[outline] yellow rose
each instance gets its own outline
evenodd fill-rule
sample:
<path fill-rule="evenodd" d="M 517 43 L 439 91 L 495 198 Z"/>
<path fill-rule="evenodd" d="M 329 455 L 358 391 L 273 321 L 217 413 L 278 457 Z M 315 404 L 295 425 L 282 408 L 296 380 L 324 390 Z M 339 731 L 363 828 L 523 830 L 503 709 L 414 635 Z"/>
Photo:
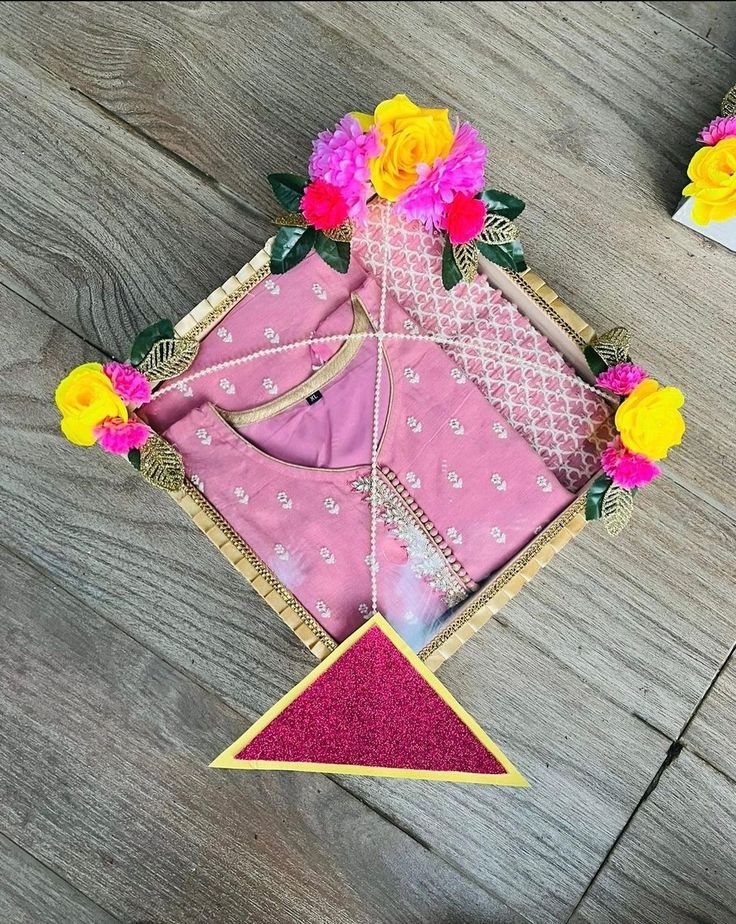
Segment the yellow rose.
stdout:
<path fill-rule="evenodd" d="M 706 146 L 697 151 L 691 160 L 688 169 L 688 175 L 692 182 L 684 188 L 683 195 L 694 197 L 692 212 L 693 222 L 699 225 L 705 225 L 712 221 L 724 221 L 736 216 L 736 137 L 726 137 L 713 146 Z"/>
<path fill-rule="evenodd" d="M 118 417 L 125 421 L 129 420 L 126 406 L 114 390 L 110 380 L 99 363 L 87 363 L 77 367 L 59 383 L 55 393 L 56 404 L 62 415 L 61 430 L 69 441 L 77 445 L 90 446 L 96 442 L 93 429 L 108 417 Z"/>
<path fill-rule="evenodd" d="M 417 106 L 403 94 L 398 94 L 392 99 L 381 102 L 375 109 L 373 120 L 383 146 L 382 152 L 370 161 L 371 182 L 378 195 L 389 201 L 394 201 L 417 180 L 417 164 L 423 163 L 431 165 L 437 157 L 447 157 L 453 142 L 454 134 L 449 121 L 448 110 L 421 108 Z M 362 114 L 355 114 L 365 127 L 369 118 Z"/>
<path fill-rule="evenodd" d="M 644 379 L 620 405 L 615 416 L 615 423 L 625 447 L 631 451 L 645 456 L 653 460 L 665 459 L 670 448 L 680 443 L 685 430 L 685 424 L 679 410 L 684 402 L 684 396 L 679 389 L 672 387 L 661 387 L 657 381 L 652 379 Z"/>

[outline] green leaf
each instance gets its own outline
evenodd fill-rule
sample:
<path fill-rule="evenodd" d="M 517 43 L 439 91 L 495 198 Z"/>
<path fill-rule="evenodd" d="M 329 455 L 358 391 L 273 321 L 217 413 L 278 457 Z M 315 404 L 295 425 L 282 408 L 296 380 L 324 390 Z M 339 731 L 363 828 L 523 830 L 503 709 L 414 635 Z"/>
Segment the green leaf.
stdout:
<path fill-rule="evenodd" d="M 139 333 L 136 338 L 131 349 L 130 363 L 135 366 L 139 365 L 158 341 L 164 339 L 173 339 L 175 335 L 173 325 L 171 321 L 167 319 L 160 319 Z"/>
<path fill-rule="evenodd" d="M 525 209 L 525 203 L 518 198 L 510 194 L 496 190 L 484 190 L 478 197 L 485 204 L 488 211 L 501 215 L 512 220 L 516 218 Z"/>
<path fill-rule="evenodd" d="M 271 255 L 270 264 L 272 273 L 277 274 L 285 273 L 303 260 L 311 250 L 315 242 L 316 232 L 313 227 L 301 228 L 281 227 L 275 238 Z"/>
<path fill-rule="evenodd" d="M 129 462 L 136 470 L 140 470 L 141 462 L 141 454 L 139 449 L 130 449 L 127 455 L 127 458 Z"/>
<path fill-rule="evenodd" d="M 446 238 L 442 256 L 442 279 L 445 289 L 449 291 L 462 280 L 462 273 L 456 262 L 453 250 L 453 245 Z"/>
<path fill-rule="evenodd" d="M 485 257 L 503 268 L 513 272 L 520 273 L 527 269 L 524 257 L 522 244 L 518 239 L 505 244 L 487 244 L 480 240 L 477 240 L 478 248 Z"/>
<path fill-rule="evenodd" d="M 350 261 L 350 242 L 333 241 L 320 231 L 316 233 L 316 238 L 314 246 L 315 250 L 327 265 L 339 273 L 346 273 L 348 269 Z"/>
<path fill-rule="evenodd" d="M 596 377 L 604 372 L 609 368 L 608 365 L 592 346 L 586 346 L 583 351 L 586 360 L 591 370 Z"/>
<path fill-rule="evenodd" d="M 594 481 L 587 492 L 585 514 L 587 520 L 599 519 L 602 514 L 602 505 L 604 496 L 612 484 L 612 479 L 605 475 L 603 475 Z"/>
<path fill-rule="evenodd" d="M 285 173 L 268 174 L 268 179 L 277 200 L 282 207 L 291 212 L 300 211 L 300 206 L 305 187 L 309 182 L 308 177 Z"/>

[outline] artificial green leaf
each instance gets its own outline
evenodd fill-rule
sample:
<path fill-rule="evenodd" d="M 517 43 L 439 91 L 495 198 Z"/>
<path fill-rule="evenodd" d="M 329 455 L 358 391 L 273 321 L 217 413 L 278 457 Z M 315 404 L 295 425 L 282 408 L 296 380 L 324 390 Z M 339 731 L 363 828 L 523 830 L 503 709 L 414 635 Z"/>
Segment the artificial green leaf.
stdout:
<path fill-rule="evenodd" d="M 173 325 L 171 321 L 167 319 L 160 319 L 140 332 L 135 339 L 131 351 L 130 363 L 135 366 L 140 364 L 159 340 L 166 339 L 173 339 L 175 335 Z"/>
<path fill-rule="evenodd" d="M 462 273 L 456 262 L 453 250 L 453 245 L 446 238 L 442 256 L 442 279 L 445 289 L 449 291 L 462 280 Z"/>
<path fill-rule="evenodd" d="M 305 187 L 309 182 L 308 177 L 285 173 L 268 174 L 268 179 L 278 203 L 289 212 L 299 212 Z"/>
<path fill-rule="evenodd" d="M 608 369 L 608 365 L 594 348 L 589 345 L 584 348 L 584 356 L 593 374 L 597 377 Z"/>
<path fill-rule="evenodd" d="M 275 237 L 270 260 L 271 273 L 278 274 L 285 273 L 303 260 L 311 250 L 315 242 L 316 232 L 313 227 L 302 228 L 282 227 Z"/>
<path fill-rule="evenodd" d="M 350 261 L 350 243 L 341 241 L 332 240 L 320 231 L 316 233 L 316 238 L 314 246 L 315 250 L 328 266 L 340 273 L 346 273 L 348 269 Z"/>
<path fill-rule="evenodd" d="M 604 496 L 612 484 L 612 479 L 605 474 L 596 479 L 588 490 L 586 498 L 586 506 L 585 510 L 586 520 L 590 520 L 599 519 L 602 515 L 601 510 Z"/>
<path fill-rule="evenodd" d="M 522 243 L 517 239 L 504 244 L 488 244 L 478 238 L 477 244 L 480 251 L 485 257 L 508 271 L 520 273 L 527 269 L 524 257 Z"/>
<path fill-rule="evenodd" d="M 509 219 L 513 220 L 524 210 L 525 204 L 522 200 L 510 194 L 496 190 L 484 190 L 478 197 L 485 204 L 488 211 L 501 215 Z"/>
<path fill-rule="evenodd" d="M 139 449 L 130 449 L 127 455 L 127 458 L 129 462 L 136 470 L 140 470 L 141 462 L 141 454 Z"/>

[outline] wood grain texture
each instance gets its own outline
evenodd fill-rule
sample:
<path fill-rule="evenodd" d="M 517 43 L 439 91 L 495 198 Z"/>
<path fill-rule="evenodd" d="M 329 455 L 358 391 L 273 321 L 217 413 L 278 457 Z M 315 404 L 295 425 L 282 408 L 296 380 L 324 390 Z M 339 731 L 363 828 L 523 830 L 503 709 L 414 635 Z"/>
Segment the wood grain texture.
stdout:
<path fill-rule="evenodd" d="M 736 655 L 732 654 L 708 693 L 684 736 L 688 746 L 736 782 Z"/>
<path fill-rule="evenodd" d="M 0 449 L 9 516 L 0 522 L 0 541 L 18 550 L 84 604 L 234 707 L 242 717 L 239 733 L 307 673 L 314 662 L 290 633 L 165 496 L 148 487 L 120 461 L 68 445 L 56 434 L 57 416 L 48 396 L 64 367 L 92 357 L 75 336 L 47 318 L 32 318 L 19 309 L 17 297 L 0 292 L 0 318 L 14 318 L 0 333 L 13 359 L 0 374 L 0 430 L 13 453 Z M 669 741 L 630 714 L 533 640 L 502 623 L 491 624 L 440 672 L 443 680 L 533 782 L 532 796 L 509 793 L 503 799 L 479 788 L 341 778 L 338 782 L 483 886 L 501 906 L 536 922 L 561 920 L 571 910 L 665 755 Z M 111 596 L 109 586 L 120 570 L 136 575 L 123 592 Z M 635 756 L 631 773 L 620 779 L 619 762 L 623 750 Z M 21 471 L 12 461 L 16 453 L 27 462 Z M 540 920 L 538 906 L 547 908 Z"/>
<path fill-rule="evenodd" d="M 717 0 L 657 0 L 647 0 L 653 8 L 681 25 L 691 32 L 704 39 L 718 49 L 736 59 L 736 17 L 731 3 Z M 725 85 L 723 89 L 724 94 L 729 87 Z M 736 79 L 736 69 L 733 77 Z"/>
<path fill-rule="evenodd" d="M 736 281 L 730 252 L 669 220 L 683 186 L 698 130 L 712 116 L 733 76 L 733 59 L 643 3 L 405 4 L 320 2 L 312 4 L 136 4 L 135 12 L 126 4 L 9 4 L 3 24 L 15 60 L 38 63 L 234 191 L 260 212 L 274 212 L 264 177 L 269 170 L 303 168 L 313 135 L 347 109 L 368 107 L 400 89 L 428 103 L 443 102 L 476 125 L 491 148 L 491 182 L 517 192 L 530 204 L 522 221 L 530 262 L 598 330 L 622 323 L 633 331 L 635 356 L 654 373 L 686 390 L 689 439 L 667 465 L 681 483 L 736 516 L 732 493 L 726 489 L 734 411 L 727 401 L 715 416 L 712 403 L 733 386 L 728 357 L 729 306 L 736 302 Z"/>
<path fill-rule="evenodd" d="M 736 789 L 735 784 L 686 750 L 664 772 L 656 788 L 639 811 L 600 875 L 571 919 L 570 924 L 711 924 L 734 924 L 736 920 L 736 857 L 733 846 L 736 835 Z"/>
<path fill-rule="evenodd" d="M 40 920 L 47 924 L 116 924 L 118 920 L 101 909 L 62 878 L 15 845 L 12 841 L 0 834 L 0 919 L 7 924 L 37 924 Z"/>
<path fill-rule="evenodd" d="M 119 919 L 185 923 L 336 922 L 340 924 L 374 924 L 378 920 L 409 922 L 487 920 L 509 915 L 505 906 L 357 800 L 321 776 L 208 771 L 208 761 L 243 731 L 244 719 L 210 693 L 108 623 L 18 557 L 0 549 L 4 617 L 0 630 L 0 682 L 5 693 L 0 706 L 0 830 Z"/>

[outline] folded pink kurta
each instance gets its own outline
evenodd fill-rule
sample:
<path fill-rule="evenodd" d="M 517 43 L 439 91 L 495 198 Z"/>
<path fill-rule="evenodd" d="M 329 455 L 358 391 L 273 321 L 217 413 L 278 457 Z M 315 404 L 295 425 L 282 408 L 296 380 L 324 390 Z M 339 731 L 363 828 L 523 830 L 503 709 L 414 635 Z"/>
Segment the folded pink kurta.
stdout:
<path fill-rule="evenodd" d="M 189 478 L 314 617 L 339 641 L 348 636 L 370 613 L 370 456 L 377 341 L 356 339 L 307 346 L 240 364 L 181 386 L 150 404 L 149 419 L 181 452 Z M 384 339 L 385 362 L 381 390 L 377 518 L 378 608 L 415 649 L 423 646 L 467 595 L 529 542 L 572 498 L 538 456 L 493 407 L 440 346 L 416 339 Z M 354 262 L 348 274 L 340 277 L 313 254 L 288 274 L 262 282 L 205 340 L 193 371 L 256 350 L 308 337 L 371 330 L 366 314 L 377 324 L 380 296 L 378 284 Z M 419 330 L 390 296 L 386 300 L 386 330 Z"/>

